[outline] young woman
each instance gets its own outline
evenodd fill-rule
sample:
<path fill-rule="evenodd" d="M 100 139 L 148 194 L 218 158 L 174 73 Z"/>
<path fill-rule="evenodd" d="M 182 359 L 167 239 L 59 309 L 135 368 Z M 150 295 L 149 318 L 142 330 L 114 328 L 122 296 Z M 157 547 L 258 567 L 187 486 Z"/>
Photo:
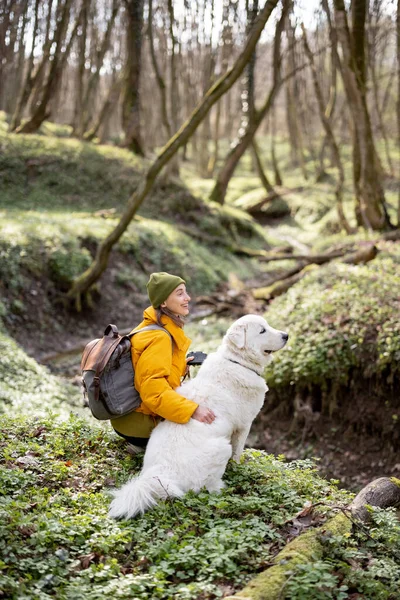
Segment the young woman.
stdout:
<path fill-rule="evenodd" d="M 206 423 L 211 423 L 215 417 L 214 413 L 209 409 L 185 398 L 175 391 L 187 369 L 186 354 L 191 342 L 183 330 L 184 319 L 189 313 L 190 297 L 186 290 L 186 282 L 180 277 L 164 272 L 152 273 L 146 287 L 151 304 L 144 312 L 144 319 L 135 330 L 154 324 L 162 325 L 170 335 L 160 330 L 147 330 L 131 337 L 132 359 L 135 372 L 135 386 L 140 394 L 142 402 L 138 409 L 126 416 L 113 419 L 111 423 L 115 431 L 132 445 L 131 451 L 138 451 L 146 446 L 151 432 L 162 418 L 178 423 L 186 423 L 191 418 Z"/>

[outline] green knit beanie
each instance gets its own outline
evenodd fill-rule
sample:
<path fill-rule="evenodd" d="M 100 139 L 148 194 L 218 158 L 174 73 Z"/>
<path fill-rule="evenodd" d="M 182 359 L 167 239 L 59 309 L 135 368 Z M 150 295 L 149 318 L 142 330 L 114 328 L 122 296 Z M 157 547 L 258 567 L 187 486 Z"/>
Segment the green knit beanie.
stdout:
<path fill-rule="evenodd" d="M 152 273 L 147 284 L 148 295 L 151 303 L 154 308 L 158 308 L 179 285 L 186 282 L 182 278 L 170 274 L 166 272 L 160 272 L 156 273 Z"/>

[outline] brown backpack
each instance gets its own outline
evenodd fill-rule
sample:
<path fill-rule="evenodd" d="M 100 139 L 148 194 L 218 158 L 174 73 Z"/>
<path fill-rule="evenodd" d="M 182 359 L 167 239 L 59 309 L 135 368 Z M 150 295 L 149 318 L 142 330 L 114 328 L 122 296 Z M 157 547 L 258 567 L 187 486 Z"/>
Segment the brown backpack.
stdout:
<path fill-rule="evenodd" d="M 154 324 L 133 331 L 127 335 L 120 336 L 116 325 L 110 324 L 106 327 L 103 338 L 93 340 L 86 345 L 82 356 L 81 365 L 82 381 L 84 392 L 93 415 L 96 419 L 105 420 L 121 417 L 130 413 L 140 406 L 141 398 L 134 386 L 134 372 L 131 355 L 131 337 L 141 332 L 151 330 L 160 330 L 168 334 L 172 341 L 172 336 L 166 329 L 161 326 Z"/>

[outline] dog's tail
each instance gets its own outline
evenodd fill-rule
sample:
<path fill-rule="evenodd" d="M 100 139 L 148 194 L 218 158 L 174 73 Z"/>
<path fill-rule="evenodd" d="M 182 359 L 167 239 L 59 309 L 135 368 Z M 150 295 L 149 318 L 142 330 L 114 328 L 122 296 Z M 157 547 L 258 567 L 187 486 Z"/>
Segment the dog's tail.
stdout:
<path fill-rule="evenodd" d="M 139 514 L 143 513 L 157 504 L 158 500 L 170 497 L 181 497 L 184 493 L 173 479 L 165 474 L 161 476 L 157 474 L 156 469 L 148 469 L 130 480 L 121 488 L 112 492 L 114 497 L 111 503 L 109 511 L 109 516 L 113 518 L 132 518 Z"/>

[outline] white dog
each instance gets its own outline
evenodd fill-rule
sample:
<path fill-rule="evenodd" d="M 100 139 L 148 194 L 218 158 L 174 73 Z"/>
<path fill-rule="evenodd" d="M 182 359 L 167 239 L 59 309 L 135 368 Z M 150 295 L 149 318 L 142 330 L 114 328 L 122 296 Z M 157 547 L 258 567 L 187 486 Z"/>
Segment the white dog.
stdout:
<path fill-rule="evenodd" d="M 224 485 L 222 478 L 229 459 L 239 460 L 252 423 L 262 406 L 268 388 L 262 374 L 265 367 L 271 359 L 270 353 L 282 349 L 288 338 L 287 334 L 270 327 L 262 317 L 255 315 L 246 315 L 231 325 L 217 351 L 206 358 L 196 377 L 180 386 L 177 391 L 185 397 L 210 408 L 217 415 L 213 423 L 207 424 L 191 419 L 185 424 L 178 424 L 168 421 L 161 422 L 152 433 L 146 449 L 141 473 L 115 492 L 109 513 L 114 518 L 125 517 L 130 518 L 156 505 L 158 500 L 170 497 L 180 497 L 190 490 L 197 492 L 204 487 L 211 492 L 219 492 Z"/>

